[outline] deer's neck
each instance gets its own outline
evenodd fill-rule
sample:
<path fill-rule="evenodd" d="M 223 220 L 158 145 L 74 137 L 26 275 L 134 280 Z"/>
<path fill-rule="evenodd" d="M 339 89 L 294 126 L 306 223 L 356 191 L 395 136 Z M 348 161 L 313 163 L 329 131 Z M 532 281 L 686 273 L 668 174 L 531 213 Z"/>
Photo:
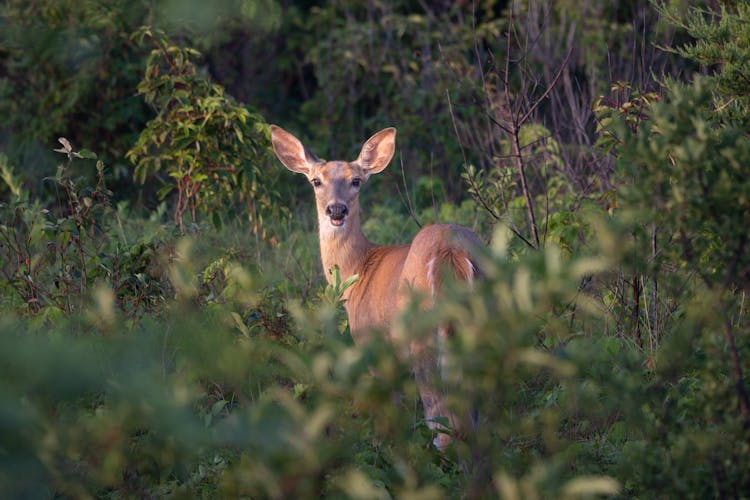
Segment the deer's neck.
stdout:
<path fill-rule="evenodd" d="M 326 278 L 329 284 L 333 282 L 333 276 L 332 269 L 338 265 L 341 281 L 351 276 L 359 273 L 365 262 L 369 250 L 377 246 L 367 240 L 362 232 L 358 214 L 348 220 L 344 231 L 332 231 L 327 227 L 321 227 L 319 231 L 321 258 Z"/>

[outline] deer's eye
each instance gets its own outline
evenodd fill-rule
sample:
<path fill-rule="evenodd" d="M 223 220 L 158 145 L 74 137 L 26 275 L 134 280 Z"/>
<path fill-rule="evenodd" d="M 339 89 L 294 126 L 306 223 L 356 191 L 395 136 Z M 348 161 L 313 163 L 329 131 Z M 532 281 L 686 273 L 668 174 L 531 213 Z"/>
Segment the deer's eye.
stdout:
<path fill-rule="evenodd" d="M 361 179 L 357 178 L 354 178 L 351 183 L 353 187 L 358 188 L 359 188 L 361 183 Z"/>
<path fill-rule="evenodd" d="M 317 187 L 321 186 L 321 182 L 320 179 L 316 178 L 312 179 L 312 181 L 313 187 Z"/>

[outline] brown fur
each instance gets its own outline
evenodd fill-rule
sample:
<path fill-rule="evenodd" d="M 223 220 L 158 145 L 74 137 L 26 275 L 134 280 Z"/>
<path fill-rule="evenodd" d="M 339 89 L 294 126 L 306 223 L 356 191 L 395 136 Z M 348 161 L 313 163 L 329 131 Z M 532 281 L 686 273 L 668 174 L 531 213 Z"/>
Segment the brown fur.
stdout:
<path fill-rule="evenodd" d="M 422 307 L 426 309 L 432 306 L 447 272 L 457 279 L 471 283 L 478 275 L 477 261 L 473 252 L 483 244 L 473 232 L 463 226 L 440 224 L 423 227 L 409 245 L 379 246 L 367 241 L 361 230 L 357 180 L 363 185 L 369 176 L 384 170 L 395 152 L 395 129 L 383 129 L 365 143 L 357 160 L 350 162 L 320 160 L 311 153 L 293 136 L 279 127 L 271 125 L 273 147 L 281 162 L 289 169 L 307 176 L 315 190 L 319 229 L 321 257 L 327 280 L 332 281 L 331 269 L 337 265 L 342 280 L 356 274 L 360 279 L 343 294 L 353 340 L 360 345 L 368 341 L 373 331 L 383 330 L 390 341 L 395 320 L 416 291 L 424 297 Z M 444 395 L 436 390 L 436 380 L 440 375 L 442 347 L 450 333 L 448 327 L 440 327 L 432 338 L 408 341 L 408 353 L 430 428 L 441 430 L 434 418 L 447 417 L 455 430 L 467 427 L 447 409 Z M 334 220 L 327 211 L 330 207 L 346 207 L 346 215 L 340 220 Z M 439 432 L 434 443 L 441 451 L 450 441 L 450 436 Z"/>

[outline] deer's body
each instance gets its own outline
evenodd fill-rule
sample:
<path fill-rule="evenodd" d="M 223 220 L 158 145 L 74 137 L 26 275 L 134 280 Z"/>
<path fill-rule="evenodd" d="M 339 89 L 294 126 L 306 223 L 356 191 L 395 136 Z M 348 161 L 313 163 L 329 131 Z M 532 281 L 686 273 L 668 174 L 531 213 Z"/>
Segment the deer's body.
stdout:
<path fill-rule="evenodd" d="M 344 292 L 345 306 L 353 339 L 360 345 L 366 343 L 373 331 L 383 331 L 390 338 L 393 322 L 416 291 L 423 297 L 422 308 L 429 308 L 439 292 L 442 278 L 446 272 L 461 280 L 471 282 L 477 274 L 477 264 L 472 252 L 482 244 L 477 236 L 464 226 L 437 224 L 424 227 L 408 245 L 378 246 L 368 241 L 362 233 L 358 200 L 359 189 L 370 175 L 382 171 L 388 164 L 395 150 L 395 129 L 386 129 L 374 135 L 364 145 L 358 159 L 353 162 L 321 161 L 311 153 L 293 136 L 279 127 L 271 125 L 272 141 L 277 156 L 288 169 L 305 174 L 315 189 L 318 218 L 321 257 L 327 280 L 332 283 L 332 268 L 338 267 L 341 280 L 357 274 L 359 279 Z M 434 419 L 447 416 L 455 430 L 463 427 L 462 422 L 451 414 L 444 403 L 444 397 L 435 389 L 440 370 L 437 345 L 447 334 L 447 328 L 440 327 L 433 338 L 408 341 L 409 357 L 413 368 L 428 422 L 431 428 L 439 428 Z M 442 432 L 434 441 L 442 450 L 451 439 Z"/>
<path fill-rule="evenodd" d="M 421 293 L 427 300 L 425 307 L 429 306 L 440 286 L 441 270 L 447 267 L 455 270 L 457 277 L 470 282 L 474 277 L 475 268 L 469 257 L 468 244 L 465 248 L 456 247 L 462 243 L 479 244 L 474 233 L 460 226 L 436 224 L 427 226 L 418 233 L 410 245 L 382 246 L 371 244 L 360 254 L 361 260 L 348 269 L 340 264 L 347 261 L 345 252 L 340 253 L 335 241 L 321 240 L 321 253 L 327 255 L 326 259 L 332 266 L 338 265 L 343 278 L 353 275 L 359 275 L 357 282 L 344 293 L 345 304 L 353 337 L 358 343 L 367 341 L 367 334 L 376 327 L 388 333 L 394 317 L 409 299 L 414 291 Z"/>

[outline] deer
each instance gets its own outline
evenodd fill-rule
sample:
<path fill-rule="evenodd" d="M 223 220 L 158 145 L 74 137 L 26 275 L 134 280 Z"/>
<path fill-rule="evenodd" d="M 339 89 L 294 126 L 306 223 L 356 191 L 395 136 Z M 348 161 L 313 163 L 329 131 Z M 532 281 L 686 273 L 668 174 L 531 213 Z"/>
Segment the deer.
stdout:
<path fill-rule="evenodd" d="M 381 246 L 370 242 L 362 232 L 359 193 L 371 175 L 380 173 L 388 166 L 395 152 L 396 128 L 386 128 L 376 133 L 364 143 L 356 161 L 325 161 L 318 158 L 293 135 L 276 125 L 270 125 L 272 147 L 278 159 L 288 170 L 305 175 L 312 186 L 315 195 L 321 260 L 328 284 L 334 283 L 334 268 L 338 268 L 341 282 L 352 276 L 359 275 L 353 285 L 345 289 L 342 296 L 352 338 L 357 346 L 370 342 L 373 332 L 383 332 L 388 342 L 394 343 L 393 329 L 399 316 L 417 293 L 423 298 L 419 307 L 427 310 L 434 304 L 446 275 L 470 284 L 481 275 L 477 252 L 483 245 L 477 235 L 468 228 L 450 224 L 435 224 L 422 227 L 410 243 L 391 246 Z M 434 434 L 433 445 L 442 452 L 453 440 L 452 432 L 461 433 L 467 430 L 467 418 L 459 418 L 448 409 L 445 394 L 436 388 L 441 372 L 441 350 L 451 333 L 451 326 L 439 326 L 436 332 L 427 338 L 407 339 L 405 353 L 414 375 L 427 424 Z M 439 423 L 441 417 L 450 423 L 450 430 Z"/>

